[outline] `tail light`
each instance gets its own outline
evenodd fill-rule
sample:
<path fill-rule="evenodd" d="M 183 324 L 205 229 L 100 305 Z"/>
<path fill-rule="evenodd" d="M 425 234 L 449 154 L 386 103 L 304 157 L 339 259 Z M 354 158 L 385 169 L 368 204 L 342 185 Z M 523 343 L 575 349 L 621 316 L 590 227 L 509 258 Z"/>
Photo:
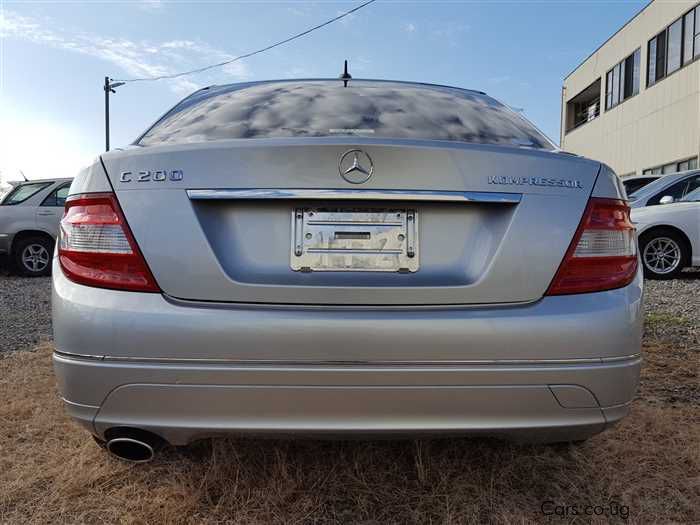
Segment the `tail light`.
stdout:
<path fill-rule="evenodd" d="M 630 220 L 630 209 L 626 202 L 616 199 L 590 198 L 581 223 L 546 295 L 558 295 L 602 291 L 622 287 L 628 284 L 633 280 L 637 270 L 637 246 L 634 226 Z"/>
<path fill-rule="evenodd" d="M 110 193 L 95 193 L 72 196 L 66 201 L 65 212 L 60 224 L 60 239 L 58 249 L 59 262 L 65 275 L 74 282 L 91 286 L 122 290 L 149 292 L 156 292 L 160 291 L 136 243 L 114 194 Z"/>

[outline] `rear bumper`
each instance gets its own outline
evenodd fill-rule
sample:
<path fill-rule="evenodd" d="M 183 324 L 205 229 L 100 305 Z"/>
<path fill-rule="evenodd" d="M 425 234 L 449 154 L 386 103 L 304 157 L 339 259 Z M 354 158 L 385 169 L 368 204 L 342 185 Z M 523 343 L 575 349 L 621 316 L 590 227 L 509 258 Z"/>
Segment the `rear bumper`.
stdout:
<path fill-rule="evenodd" d="M 73 358 L 55 353 L 54 364 L 68 413 L 99 437 L 110 427 L 137 427 L 155 432 L 174 444 L 186 444 L 197 438 L 230 432 L 272 434 L 300 433 L 313 435 L 386 434 L 402 435 L 425 434 L 481 434 L 534 441 L 579 440 L 604 430 L 626 414 L 637 383 L 641 359 L 636 358 L 598 364 L 574 365 L 487 365 L 452 367 L 285 366 L 279 367 L 113 362 Z M 594 389 L 605 393 L 604 407 L 593 393 Z M 94 400 L 92 405 L 72 401 L 83 396 Z"/>
<path fill-rule="evenodd" d="M 93 433 L 101 436 L 112 426 L 147 428 L 175 444 L 185 444 L 196 438 L 230 432 L 242 433 L 367 434 L 465 433 L 548 441 L 579 439 L 598 433 L 625 415 L 637 386 L 641 360 L 641 279 L 621 290 L 577 296 L 546 298 L 536 304 L 482 308 L 377 309 L 191 305 L 170 300 L 158 295 L 93 289 L 69 282 L 55 266 L 53 307 L 56 350 L 53 361 L 67 411 Z"/>

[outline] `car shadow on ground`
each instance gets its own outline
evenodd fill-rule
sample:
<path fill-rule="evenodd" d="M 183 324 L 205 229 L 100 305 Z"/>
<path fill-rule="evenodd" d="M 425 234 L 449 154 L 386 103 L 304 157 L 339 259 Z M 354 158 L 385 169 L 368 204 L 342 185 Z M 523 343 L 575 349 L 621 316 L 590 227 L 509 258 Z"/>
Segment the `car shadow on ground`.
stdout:
<path fill-rule="evenodd" d="M 9 258 L 7 255 L 0 255 L 0 275 L 8 275 L 12 273 L 11 270 L 11 266 Z"/>

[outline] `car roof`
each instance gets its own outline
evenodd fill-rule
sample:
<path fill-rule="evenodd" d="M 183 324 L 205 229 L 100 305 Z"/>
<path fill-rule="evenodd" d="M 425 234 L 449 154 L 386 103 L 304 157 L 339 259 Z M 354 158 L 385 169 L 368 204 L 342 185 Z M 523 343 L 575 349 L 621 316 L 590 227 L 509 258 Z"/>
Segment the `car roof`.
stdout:
<path fill-rule="evenodd" d="M 190 94 L 187 98 L 203 91 L 214 89 L 240 88 L 266 84 L 302 83 L 323 82 L 336 82 L 341 83 L 346 80 L 339 78 L 300 78 L 298 79 L 279 79 L 232 83 L 211 85 L 200 89 Z M 407 81 L 383 79 L 353 78 L 347 81 L 350 84 L 354 83 L 375 84 L 394 84 L 432 88 L 447 89 L 470 92 L 481 95 L 488 96 L 484 91 L 448 85 L 413 81 Z"/>
<path fill-rule="evenodd" d="M 53 178 L 33 179 L 25 181 L 19 181 L 16 185 L 20 185 L 36 183 L 45 183 L 43 182 L 53 183 L 68 182 L 74 179 L 70 177 L 68 178 Z"/>

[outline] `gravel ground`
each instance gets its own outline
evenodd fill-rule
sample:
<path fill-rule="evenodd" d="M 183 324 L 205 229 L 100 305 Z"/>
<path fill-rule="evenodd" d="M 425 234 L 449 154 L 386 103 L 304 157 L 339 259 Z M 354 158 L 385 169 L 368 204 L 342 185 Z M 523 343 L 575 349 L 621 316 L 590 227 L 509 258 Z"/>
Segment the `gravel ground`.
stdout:
<path fill-rule="evenodd" d="M 700 406 L 700 271 L 685 273 L 682 278 L 670 281 L 646 281 L 645 311 L 644 362 L 637 397 L 652 406 L 670 406 L 676 408 L 687 406 Z"/>
<path fill-rule="evenodd" d="M 0 269 L 0 353 L 16 350 L 32 349 L 41 341 L 50 340 L 52 336 L 50 298 L 51 286 L 49 277 L 37 278 L 25 278 L 14 275 L 9 275 L 5 269 Z"/>
<path fill-rule="evenodd" d="M 700 348 L 700 271 L 684 272 L 683 278 L 669 281 L 646 281 L 645 299 L 646 329 L 645 335 L 647 339 L 661 341 L 687 347 Z"/>

